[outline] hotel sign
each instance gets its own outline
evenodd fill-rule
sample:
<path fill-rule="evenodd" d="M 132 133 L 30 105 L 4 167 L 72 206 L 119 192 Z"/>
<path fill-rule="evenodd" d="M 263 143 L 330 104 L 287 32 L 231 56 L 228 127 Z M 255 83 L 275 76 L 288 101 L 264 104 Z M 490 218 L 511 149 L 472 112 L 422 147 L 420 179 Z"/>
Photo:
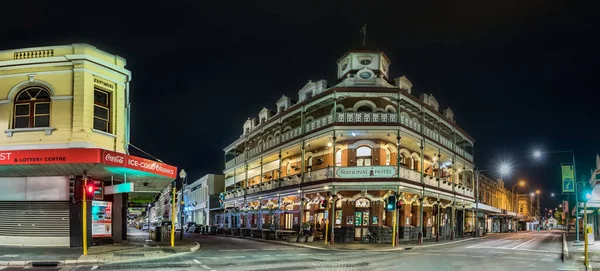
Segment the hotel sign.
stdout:
<path fill-rule="evenodd" d="M 341 167 L 337 169 L 336 174 L 339 178 L 387 178 L 392 177 L 396 175 L 396 168 L 393 166 L 365 166 L 361 167 Z"/>
<path fill-rule="evenodd" d="M 114 84 L 103 80 L 96 77 L 94 77 L 94 83 L 97 85 L 105 87 L 110 89 L 113 90 L 115 89 Z"/>

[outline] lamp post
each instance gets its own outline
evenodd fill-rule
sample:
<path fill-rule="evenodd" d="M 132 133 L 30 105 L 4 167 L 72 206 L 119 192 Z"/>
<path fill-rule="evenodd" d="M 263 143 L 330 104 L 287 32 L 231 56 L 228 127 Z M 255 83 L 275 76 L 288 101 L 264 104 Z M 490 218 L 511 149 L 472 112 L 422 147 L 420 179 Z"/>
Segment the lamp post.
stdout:
<path fill-rule="evenodd" d="M 475 229 L 475 236 L 478 237 L 479 235 L 479 173 L 482 172 L 487 171 L 487 169 L 481 170 L 477 167 L 475 167 L 475 179 L 476 185 L 475 190 L 476 188 L 475 195 L 476 210 Z M 512 169 L 509 163 L 501 163 L 498 169 L 498 170 L 501 175 L 501 176 L 508 175 L 511 171 Z"/>
<path fill-rule="evenodd" d="M 549 151 L 543 152 L 539 150 L 535 150 L 533 153 L 534 158 L 538 159 L 541 158 L 543 154 L 562 153 L 571 153 L 572 155 L 573 171 L 573 176 L 575 180 L 575 184 L 576 182 L 576 165 L 575 154 L 574 150 Z M 578 202 L 577 189 L 575 189 L 575 196 L 577 212 L 576 219 L 576 227 L 577 237 L 575 242 L 578 243 L 580 242 L 579 238 L 578 217 Z M 567 217 L 567 232 L 569 231 L 570 223 L 569 224 L 570 217 L 568 209 L 566 213 Z M 567 194 L 567 203 L 569 200 L 569 194 Z"/>
<path fill-rule="evenodd" d="M 180 240 L 183 240 L 183 235 L 184 229 L 183 231 L 184 217 L 184 193 L 187 182 L 186 180 L 187 174 L 184 169 L 182 169 L 179 174 L 182 183 L 181 188 L 181 192 L 180 211 Z"/>
<path fill-rule="evenodd" d="M 515 205 L 515 200 L 518 201 L 518 197 L 515 196 L 514 190 L 515 186 L 520 185 L 520 186 L 524 186 L 525 185 L 525 181 L 524 180 L 520 180 L 512 186 L 511 193 L 511 207 L 518 215 L 518 209 Z M 517 223 L 518 225 L 518 220 Z M 513 225 L 514 227 L 514 224 Z"/>

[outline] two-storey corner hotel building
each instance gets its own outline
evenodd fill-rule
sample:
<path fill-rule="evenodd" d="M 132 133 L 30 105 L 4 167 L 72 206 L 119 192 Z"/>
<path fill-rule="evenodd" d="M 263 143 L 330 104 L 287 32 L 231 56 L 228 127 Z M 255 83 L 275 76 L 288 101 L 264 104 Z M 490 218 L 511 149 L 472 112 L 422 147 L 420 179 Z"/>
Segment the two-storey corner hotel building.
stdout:
<path fill-rule="evenodd" d="M 398 213 L 399 239 L 417 239 L 420 234 L 425 238 L 451 238 L 473 232 L 475 219 L 473 159 L 474 140 L 455 123 L 453 111 L 449 108 L 442 110 L 433 95 L 421 94 L 418 98 L 413 95 L 411 82 L 405 76 L 389 80 L 390 61 L 383 52 L 376 50 L 350 50 L 337 61 L 337 82 L 330 87 L 325 80 L 309 82 L 299 91 L 297 103 L 284 95 L 276 102 L 276 111 L 265 108 L 258 113 L 258 119 L 250 118 L 243 124 L 242 136 L 225 148 L 225 169 L 224 214 L 216 218 L 226 231 L 257 232 L 264 230 L 298 230 L 304 222 L 319 224 L 323 228 L 326 219 L 336 242 L 360 240 L 368 230 L 382 234 L 390 241 L 393 213 L 385 210 L 384 202 L 389 195 L 396 194 L 402 203 Z M 321 204 L 324 199 L 333 204 L 326 206 Z"/>
<path fill-rule="evenodd" d="M 128 154 L 129 136 L 129 83 L 132 75 L 125 67 L 125 59 L 105 52 L 86 44 L 65 45 L 0 51 L 0 157 L 0 245 L 35 246 L 64 246 L 81 247 L 83 242 L 82 213 L 83 176 L 97 189 L 88 205 L 88 244 L 98 238 L 104 243 L 108 241 L 119 242 L 126 238 L 126 201 L 146 198 L 151 199 L 175 178 L 177 171 L 175 167 Z M 118 189 L 118 184 L 127 184 Z"/>

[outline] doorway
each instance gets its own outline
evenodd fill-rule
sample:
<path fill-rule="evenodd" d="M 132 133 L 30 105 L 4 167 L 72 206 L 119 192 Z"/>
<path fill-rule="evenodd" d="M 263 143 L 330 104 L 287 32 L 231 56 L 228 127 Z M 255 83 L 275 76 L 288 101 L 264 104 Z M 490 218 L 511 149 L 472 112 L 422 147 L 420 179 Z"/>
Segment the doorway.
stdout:
<path fill-rule="evenodd" d="M 363 237 L 366 236 L 370 223 L 370 211 L 368 210 L 359 210 L 355 212 L 355 240 L 358 241 L 362 240 Z"/>

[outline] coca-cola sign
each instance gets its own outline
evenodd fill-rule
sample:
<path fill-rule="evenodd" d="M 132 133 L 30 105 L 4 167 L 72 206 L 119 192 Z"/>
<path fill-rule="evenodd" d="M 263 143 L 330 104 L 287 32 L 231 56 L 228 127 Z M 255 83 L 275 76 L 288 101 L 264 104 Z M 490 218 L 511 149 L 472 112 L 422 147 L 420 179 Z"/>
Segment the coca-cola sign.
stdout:
<path fill-rule="evenodd" d="M 116 165 L 121 166 L 125 166 L 126 155 L 121 153 L 109 151 L 104 150 L 103 155 L 103 163 L 106 164 Z"/>

